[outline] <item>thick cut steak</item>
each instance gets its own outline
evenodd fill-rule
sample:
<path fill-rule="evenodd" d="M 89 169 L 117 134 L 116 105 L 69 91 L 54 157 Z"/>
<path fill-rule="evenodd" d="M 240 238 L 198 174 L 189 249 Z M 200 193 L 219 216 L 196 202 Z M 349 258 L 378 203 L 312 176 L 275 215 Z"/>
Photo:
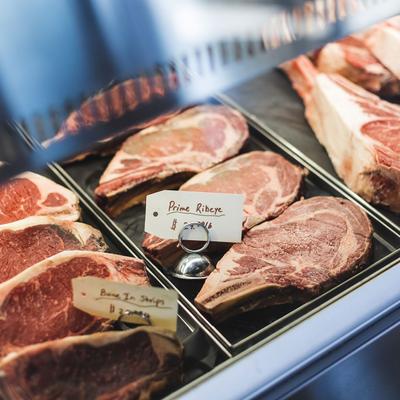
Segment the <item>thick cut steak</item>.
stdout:
<path fill-rule="evenodd" d="M 400 16 L 397 16 L 373 27 L 365 33 L 365 37 L 366 45 L 375 57 L 383 64 L 400 80 L 400 59 L 399 55 L 400 43 Z"/>
<path fill-rule="evenodd" d="M 25 172 L 0 186 L 0 224 L 4 224 L 19 220 L 31 216 L 38 216 L 42 215 L 51 216 L 60 219 L 74 221 L 80 218 L 80 210 L 77 196 L 69 190 L 45 177 L 31 172 Z"/>
<path fill-rule="evenodd" d="M 105 329 L 105 321 L 85 313 L 73 307 L 72 302 L 72 288 L 71 279 L 83 276 L 94 276 L 115 281 L 127 282 L 138 285 L 149 285 L 143 262 L 137 259 L 111 254 L 87 251 L 65 251 L 44 260 L 28 268 L 19 274 L 0 285 L 0 356 L 16 350 L 24 346 L 64 337 L 83 334 Z"/>
<path fill-rule="evenodd" d="M 79 250 L 106 251 L 107 247 L 100 231 L 82 223 L 67 221 L 62 221 L 47 217 L 27 217 L 29 218 L 0 226 L 0 258 L 1 262 L 0 277 L 0 283 L 9 279 L 31 266 L 46 258 L 66 250 Z"/>
<path fill-rule="evenodd" d="M 138 99 L 145 101 L 150 100 L 150 90 L 149 83 L 147 78 L 140 78 L 136 80 L 131 79 L 124 81 L 109 88 L 86 100 L 79 109 L 73 111 L 63 123 L 54 137 L 44 142 L 43 145 L 47 147 L 69 136 L 77 135 L 83 129 L 92 127 L 99 123 L 106 123 L 115 120 L 132 111 L 138 106 Z M 110 135 L 98 142 L 96 146 L 91 151 L 79 154 L 70 161 L 83 159 L 88 155 L 94 152 L 108 153 L 116 148 L 112 145 L 121 141 L 124 137 L 148 126 L 152 124 L 158 123 L 178 113 L 179 111 L 167 115 L 163 115 L 152 121 L 138 125 L 134 125 L 121 131 L 115 131 L 111 130 Z M 155 80 L 151 81 L 156 94 L 162 95 L 164 92 L 161 79 L 158 79 L 158 85 L 154 85 Z M 137 90 L 141 91 L 138 96 Z"/>
<path fill-rule="evenodd" d="M 367 201 L 387 206 L 394 211 L 400 211 L 400 106 L 382 100 L 378 97 L 368 92 L 339 75 L 319 73 L 305 56 L 300 57 L 287 63 L 283 67 L 291 80 L 295 89 L 304 101 L 306 117 L 321 144 L 325 147 L 337 173 L 352 190 L 364 197 Z"/>
<path fill-rule="evenodd" d="M 292 164 L 280 155 L 269 151 L 254 151 L 236 157 L 203 172 L 195 176 L 181 186 L 180 190 L 186 191 L 205 192 L 237 193 L 245 195 L 243 214 L 244 214 L 243 227 L 244 231 L 266 220 L 274 218 L 285 210 L 299 195 L 304 174 L 304 170 Z M 163 266 L 173 265 L 183 254 L 174 240 L 164 240 L 151 235 L 146 235 L 143 244 L 144 251 Z"/>
<path fill-rule="evenodd" d="M 236 314 L 257 308 L 280 304 L 301 302 L 319 294 L 323 290 L 331 286 L 357 271 L 366 262 L 371 246 L 372 227 L 366 214 L 361 208 L 347 200 L 331 197 L 315 197 L 294 203 L 287 210 L 274 220 L 263 223 L 251 229 L 245 236 L 242 243 L 233 245 L 218 263 L 215 271 L 211 273 L 195 300 L 198 307 L 218 320 Z"/>
<path fill-rule="evenodd" d="M 317 53 L 316 60 L 316 65 L 319 71 L 325 73 L 338 73 L 353 82 L 372 92 L 387 96 L 392 96 L 400 94 L 400 81 L 372 55 L 368 48 L 362 35 L 352 35 L 336 42 L 327 44 Z"/>
<path fill-rule="evenodd" d="M 100 179 L 100 183 L 95 192 L 100 202 L 110 214 L 115 216 L 124 210 L 143 201 L 146 195 L 164 188 L 176 188 L 191 176 L 237 154 L 248 136 L 248 130 L 246 122 L 239 112 L 224 106 L 204 105 L 189 109 L 161 124 L 155 125 L 143 130 L 127 139 L 110 163 Z"/>
<path fill-rule="evenodd" d="M 143 400 L 153 398 L 153 394 L 180 381 L 183 352 L 180 344 L 172 333 L 154 328 L 143 327 L 125 331 L 106 332 L 60 339 L 26 347 L 5 357 L 0 363 L 0 393 L 4 399 L 22 400 L 31 399 L 39 400 L 102 399 L 138 399 Z"/>

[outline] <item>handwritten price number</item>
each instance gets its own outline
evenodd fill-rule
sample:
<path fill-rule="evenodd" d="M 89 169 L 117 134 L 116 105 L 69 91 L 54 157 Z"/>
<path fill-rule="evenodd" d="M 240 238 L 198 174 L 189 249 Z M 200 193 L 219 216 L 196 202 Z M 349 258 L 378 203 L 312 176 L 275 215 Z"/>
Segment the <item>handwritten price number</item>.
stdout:
<path fill-rule="evenodd" d="M 202 225 L 206 227 L 207 229 L 211 229 L 212 227 L 212 222 L 206 221 L 197 221 L 197 223 Z M 185 228 L 188 229 L 192 230 L 196 229 L 196 226 L 192 226 L 189 228 Z M 192 222 L 184 222 L 184 225 L 186 225 Z"/>

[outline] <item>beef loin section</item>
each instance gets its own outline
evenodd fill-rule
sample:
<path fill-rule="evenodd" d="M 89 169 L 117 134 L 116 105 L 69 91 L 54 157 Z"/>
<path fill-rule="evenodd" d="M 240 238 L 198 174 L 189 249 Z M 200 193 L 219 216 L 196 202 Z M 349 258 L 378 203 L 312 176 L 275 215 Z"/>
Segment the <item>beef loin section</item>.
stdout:
<path fill-rule="evenodd" d="M 96 252 L 75 250 L 62 252 L 46 259 L 26 269 L 19 274 L 0 285 L 0 356 L 19 349 L 24 346 L 64 337 L 89 333 L 105 329 L 104 320 L 85 313 L 73 307 L 72 302 L 72 288 L 71 279 L 84 276 L 94 276 L 110 280 L 131 283 L 137 285 L 148 285 L 149 283 L 144 264 L 141 260 L 123 256 Z"/>
<path fill-rule="evenodd" d="M 400 16 L 396 16 L 380 24 L 378 24 L 367 31 L 364 36 L 365 36 L 366 45 L 374 56 L 383 64 L 400 80 L 400 60 L 399 56 L 400 40 Z"/>
<path fill-rule="evenodd" d="M 197 306 L 217 320 L 224 319 L 232 315 L 259 308 L 280 304 L 302 302 L 311 298 L 357 271 L 366 261 L 371 248 L 372 226 L 365 212 L 358 206 L 347 200 L 333 197 L 315 197 L 310 199 L 299 201 L 290 206 L 285 212 L 275 219 L 256 226 L 245 235 L 242 243 L 233 245 L 218 263 L 215 270 L 211 273 L 195 300 Z"/>
<path fill-rule="evenodd" d="M 283 67 L 292 82 L 294 88 L 303 100 L 305 105 L 305 114 L 308 121 L 321 144 L 325 147 L 337 173 L 351 189 L 372 203 L 385 205 L 394 211 L 400 211 L 400 106 L 382 100 L 378 97 L 356 85 L 339 75 L 319 73 L 305 56 L 301 56 L 287 63 Z"/>
<path fill-rule="evenodd" d="M 163 123 L 149 127 L 128 138 L 114 157 L 103 174 L 95 193 L 100 203 L 111 215 L 116 216 L 124 210 L 143 201 L 147 194 L 166 188 L 176 188 L 193 175 L 237 154 L 248 136 L 248 129 L 245 119 L 236 111 L 225 106 L 213 105 L 202 105 L 187 110 Z"/>
<path fill-rule="evenodd" d="M 372 92 L 385 96 L 394 96 L 400 94 L 400 82 L 398 78 L 376 59 L 367 47 L 366 42 L 363 35 L 352 35 L 336 42 L 325 45 L 317 54 L 315 61 L 319 71 L 325 73 L 338 73 L 353 82 Z"/>
<path fill-rule="evenodd" d="M 47 178 L 31 172 L 26 172 L 10 180 L 0 186 L 0 224 L 4 224 L 19 220 L 31 216 L 51 216 L 60 219 L 74 221 L 79 219 L 80 215 L 79 201 L 76 195 L 71 191 Z"/>
<path fill-rule="evenodd" d="M 25 347 L 18 352 L 10 354 L 0 362 L 0 392 L 7 398 L 18 400 L 34 399 L 38 400 L 89 399 L 151 399 L 153 394 L 180 381 L 182 357 L 182 347 L 172 333 L 154 328 L 143 327 L 126 331 L 97 333 L 90 335 L 71 337 Z"/>
<path fill-rule="evenodd" d="M 0 283 L 9 279 L 31 266 L 49 257 L 65 250 L 77 250 L 106 251 L 107 247 L 101 233 L 97 230 L 88 225 L 81 223 L 69 221 L 62 221 L 47 217 L 29 217 L 22 220 L 0 226 L 0 258 L 1 262 L 0 277 Z"/>
<path fill-rule="evenodd" d="M 245 194 L 243 213 L 244 215 L 243 226 L 244 231 L 266 220 L 274 218 L 285 210 L 299 195 L 304 174 L 304 170 L 294 165 L 278 154 L 268 151 L 253 151 L 236 157 L 196 175 L 180 187 L 181 191 L 232 193 Z M 146 234 L 142 246 L 146 253 L 164 267 L 174 265 L 183 254 L 175 240 L 165 240 L 152 235 Z M 222 248 L 214 245 L 214 251 Z"/>

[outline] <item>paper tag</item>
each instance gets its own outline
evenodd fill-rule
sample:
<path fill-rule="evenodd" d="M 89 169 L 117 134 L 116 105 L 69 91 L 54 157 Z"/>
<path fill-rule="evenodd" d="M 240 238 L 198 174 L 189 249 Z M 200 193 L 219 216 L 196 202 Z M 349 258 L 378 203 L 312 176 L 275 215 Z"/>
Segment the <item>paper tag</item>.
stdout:
<path fill-rule="evenodd" d="M 166 190 L 146 196 L 145 232 L 155 235 L 164 239 L 177 239 L 180 232 L 185 225 L 191 223 L 200 223 L 207 227 L 209 231 L 211 241 L 220 242 L 240 242 L 242 235 L 243 211 L 244 196 L 240 194 L 234 194 L 199 192 Z M 184 239 L 191 240 L 206 240 L 206 234 L 202 228 L 188 230 L 184 235 Z"/>
<path fill-rule="evenodd" d="M 89 314 L 108 319 L 116 320 L 127 311 L 140 311 L 150 314 L 151 325 L 165 328 L 176 332 L 178 302 L 177 304 L 178 296 L 176 292 L 172 290 L 161 289 L 163 288 L 137 286 L 125 283 L 115 282 L 95 277 L 81 277 L 72 279 L 73 297 L 73 306 Z M 143 320 L 137 316 L 122 316 L 121 321 L 142 324 Z"/>

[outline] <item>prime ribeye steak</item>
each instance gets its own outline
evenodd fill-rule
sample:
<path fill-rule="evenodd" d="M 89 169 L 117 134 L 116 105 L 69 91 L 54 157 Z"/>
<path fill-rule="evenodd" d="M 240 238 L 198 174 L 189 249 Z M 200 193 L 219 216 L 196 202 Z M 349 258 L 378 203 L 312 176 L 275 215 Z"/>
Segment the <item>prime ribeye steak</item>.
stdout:
<path fill-rule="evenodd" d="M 143 327 L 125 331 L 104 332 L 90 335 L 69 337 L 26 347 L 5 357 L 0 363 L 0 392 L 2 399 L 25 400 L 29 399 L 42 400 L 98 399 L 150 399 L 157 392 L 180 381 L 182 358 L 182 347 L 172 333 L 154 328 Z"/>
<path fill-rule="evenodd" d="M 304 101 L 306 118 L 321 144 L 325 147 L 337 173 L 352 190 L 364 197 L 367 201 L 387 206 L 394 211 L 400 211 L 400 106 L 382 100 L 378 97 L 356 85 L 339 75 L 319 73 L 306 57 L 301 56 L 296 59 L 287 63 L 283 67 L 291 80 L 295 89 Z"/>
<path fill-rule="evenodd" d="M 164 188 L 176 188 L 191 176 L 237 154 L 248 136 L 248 130 L 246 122 L 240 113 L 226 106 L 212 105 L 204 105 L 189 109 L 163 123 L 151 126 L 128 138 L 114 157 L 100 179 L 99 185 L 95 191 L 99 201 L 109 213 L 115 216 L 125 209 L 143 201 L 146 195 Z"/>
<path fill-rule="evenodd" d="M 319 71 L 325 73 L 336 73 L 341 75 L 369 91 L 385 96 L 392 96 L 400 94 L 400 83 L 399 79 L 374 57 L 366 45 L 363 35 L 352 35 L 336 42 L 325 45 L 317 54 L 315 62 Z"/>
<path fill-rule="evenodd" d="M 280 155 L 269 151 L 253 151 L 236 157 L 196 175 L 187 182 L 181 186 L 180 190 L 186 191 L 205 192 L 237 193 L 245 195 L 243 214 L 244 216 L 243 229 L 245 231 L 262 222 L 273 218 L 282 213 L 299 195 L 304 174 L 304 170 L 292 164 Z M 146 234 L 142 246 L 146 253 L 163 266 L 172 266 L 183 254 L 175 240 L 166 240 Z M 217 252 L 219 247 L 214 247 Z"/>
<path fill-rule="evenodd" d="M 48 217 L 29 217 L 22 220 L 6 224 L 0 226 L 0 258 L 1 262 L 0 275 L 0 283 L 4 282 L 31 266 L 48 257 L 66 250 L 78 250 L 105 251 L 107 247 L 100 231 L 88 225 L 81 223 L 69 221 L 63 221 Z"/>
<path fill-rule="evenodd" d="M 246 311 L 279 304 L 303 302 L 357 271 L 366 262 L 371 246 L 372 227 L 367 215 L 360 207 L 347 200 L 333 197 L 315 197 L 294 203 L 276 219 L 261 224 L 251 229 L 240 244 L 234 244 L 218 263 L 215 271 L 211 273 L 195 300 L 198 307 L 218 320 Z"/>
<path fill-rule="evenodd" d="M 111 254 L 76 250 L 59 253 L 40 262 L 26 269 L 14 277 L 0 284 L 0 356 L 16 350 L 24 346 L 64 337 L 83 334 L 105 329 L 104 320 L 85 313 L 73 307 L 72 302 L 72 288 L 71 279 L 83 276 L 94 276 L 115 281 L 127 282 L 137 285 L 149 285 L 143 261 L 137 259 Z"/>
<path fill-rule="evenodd" d="M 400 16 L 396 16 L 384 22 L 373 27 L 365 33 L 365 37 L 366 45 L 375 57 L 383 64 L 400 80 L 400 59 L 399 55 L 400 41 Z"/>
<path fill-rule="evenodd" d="M 43 176 L 30 172 L 26 172 L 10 180 L 0 186 L 0 224 L 5 224 L 31 216 L 38 216 L 43 215 L 55 217 L 59 219 L 74 221 L 80 218 L 80 211 L 78 198 L 73 192 Z"/>

